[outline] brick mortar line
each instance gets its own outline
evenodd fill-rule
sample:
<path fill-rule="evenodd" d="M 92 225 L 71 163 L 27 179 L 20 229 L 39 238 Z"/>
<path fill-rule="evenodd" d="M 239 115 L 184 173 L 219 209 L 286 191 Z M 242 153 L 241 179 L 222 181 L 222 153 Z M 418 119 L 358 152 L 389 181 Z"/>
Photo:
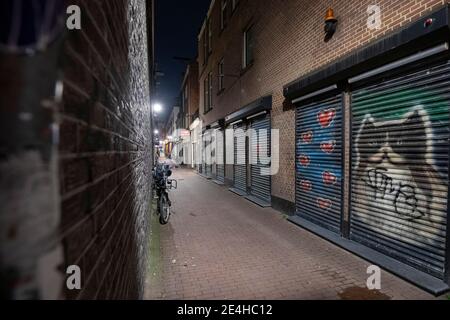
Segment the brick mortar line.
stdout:
<path fill-rule="evenodd" d="M 110 23 L 107 23 L 110 34 L 115 34 L 119 36 L 111 38 L 114 40 L 120 39 L 119 42 L 116 42 L 117 46 L 116 47 L 120 50 L 124 48 L 128 47 L 128 40 L 124 33 L 122 32 L 117 33 L 117 31 L 113 32 L 113 31 L 110 27 Z M 111 9 L 111 3 L 110 1 L 106 1 L 105 3 L 104 1 L 105 6 L 107 7 L 109 12 L 113 12 L 116 10 Z M 102 13 L 104 17 L 105 21 L 109 21 L 106 16 L 104 12 L 104 10 L 100 10 Z M 128 51 L 123 51 L 121 55 L 126 56 L 128 55 Z M 120 32 L 123 29 L 119 29 Z M 123 40 L 125 39 L 126 41 Z"/>
<path fill-rule="evenodd" d="M 123 136 L 113 131 L 111 131 L 89 123 L 85 121 L 69 115 L 65 114 L 60 114 L 61 119 L 65 120 L 81 125 L 85 127 L 90 128 L 96 131 L 100 131 L 117 137 L 130 143 L 142 148 L 145 148 L 144 145 L 139 144 L 140 142 L 141 141 L 136 141 Z"/>
<path fill-rule="evenodd" d="M 69 160 L 80 159 L 90 157 L 96 157 L 112 155 L 119 155 L 134 154 L 138 154 L 142 152 L 143 151 L 107 151 L 103 152 L 95 152 L 75 153 L 62 153 L 59 157 L 60 160 Z"/>
<path fill-rule="evenodd" d="M 111 234 L 99 256 L 97 258 L 95 263 L 88 276 L 87 278 L 86 276 L 86 281 L 83 289 L 79 293 L 76 300 L 80 300 L 83 294 L 88 286 L 94 275 L 96 270 L 98 267 L 102 258 L 108 250 L 107 249 L 112 241 L 117 231 L 121 225 L 120 222 L 122 222 L 123 218 L 127 216 L 124 212 L 120 217 L 119 222 L 116 226 L 114 230 Z M 93 241 L 98 239 L 98 234 L 96 234 L 96 235 L 93 239 Z M 123 233 L 121 237 L 122 237 L 128 234 L 127 233 Z M 131 200 L 130 198 L 129 203 Z M 123 211 L 126 212 L 126 210 Z"/>
<path fill-rule="evenodd" d="M 97 74 L 93 73 L 91 69 L 80 55 L 71 45 L 67 45 L 68 53 L 68 55 L 70 55 L 78 61 L 80 65 L 82 65 L 87 72 L 89 74 L 99 82 L 105 89 L 108 93 L 110 95 L 120 101 L 125 103 L 127 102 L 123 100 L 114 93 L 103 81 L 98 78 Z M 119 92 L 123 91 L 124 90 L 119 90 Z"/>
<path fill-rule="evenodd" d="M 67 229 L 63 230 L 62 231 L 59 237 L 59 241 L 62 241 L 64 237 L 68 236 L 69 235 L 77 229 L 85 222 L 97 214 L 98 210 L 106 204 L 106 202 L 110 200 L 120 187 L 132 174 L 131 171 L 117 186 L 108 196 L 85 217 L 83 218 L 74 225 Z"/>
<path fill-rule="evenodd" d="M 105 174 L 91 182 L 86 184 L 67 193 L 61 197 L 61 201 L 65 201 L 80 193 L 84 191 L 90 187 L 94 186 L 100 182 L 113 175 L 129 166 L 134 163 L 144 159 L 146 157 L 140 157 L 142 158 L 135 159 L 122 166 L 111 172 Z"/>
<path fill-rule="evenodd" d="M 111 80 L 114 86 L 113 89 L 117 90 L 118 92 L 122 91 L 119 89 L 121 88 L 115 80 L 115 77 L 112 75 L 108 65 L 107 65 L 98 51 L 84 30 L 83 29 L 81 33 L 84 38 L 88 44 L 89 46 L 95 54 L 95 55 L 99 60 L 100 61 Z"/>
<path fill-rule="evenodd" d="M 98 101 L 96 103 L 104 110 L 109 114 L 118 120 L 122 125 L 124 127 L 130 132 L 131 132 L 137 135 L 137 132 L 129 127 L 124 121 L 113 112 L 107 108 L 104 104 Z M 87 92 L 86 92 L 81 88 L 68 79 L 64 79 L 64 83 L 65 83 L 75 91 L 76 91 L 86 99 L 90 99 L 90 97 Z M 127 116 L 127 121 L 131 121 Z"/>
<path fill-rule="evenodd" d="M 120 200 L 100 229 L 100 230 L 96 231 L 96 234 L 77 259 L 75 264 L 78 264 L 84 256 L 91 248 L 95 243 L 97 240 L 99 236 L 105 229 L 114 216 L 115 213 L 122 203 L 123 200 L 127 194 L 133 184 L 134 183 L 130 183 L 127 188 L 127 190 L 123 193 L 121 198 Z M 131 200 L 133 199 L 129 199 L 127 205 Z"/>

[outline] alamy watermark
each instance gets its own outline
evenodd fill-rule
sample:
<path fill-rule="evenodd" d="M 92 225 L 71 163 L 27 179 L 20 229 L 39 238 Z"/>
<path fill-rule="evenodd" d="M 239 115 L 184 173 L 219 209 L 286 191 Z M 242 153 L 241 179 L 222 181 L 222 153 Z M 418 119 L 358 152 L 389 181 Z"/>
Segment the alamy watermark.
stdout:
<path fill-rule="evenodd" d="M 72 265 L 67 268 L 66 273 L 68 276 L 66 280 L 66 286 L 68 290 L 81 290 L 81 268 L 76 265 Z"/>
<path fill-rule="evenodd" d="M 375 265 L 372 265 L 367 268 L 367 272 L 366 272 L 369 276 L 366 281 L 366 285 L 369 290 L 380 290 L 381 288 L 381 268 Z"/>
<path fill-rule="evenodd" d="M 171 144 L 170 156 L 179 164 L 192 165 L 250 165 L 257 166 L 260 171 L 260 175 L 264 176 L 277 175 L 279 168 L 279 138 L 280 134 L 278 129 L 243 129 L 242 128 L 221 130 L 209 129 L 198 135 L 193 134 L 182 136 L 177 133 L 176 137 L 166 142 Z M 176 132 L 183 132 L 183 130 L 176 130 Z"/>
<path fill-rule="evenodd" d="M 68 30 L 81 30 L 81 8 L 77 5 L 70 5 L 69 7 L 68 5 L 66 12 L 68 16 L 66 22 L 66 26 Z"/>

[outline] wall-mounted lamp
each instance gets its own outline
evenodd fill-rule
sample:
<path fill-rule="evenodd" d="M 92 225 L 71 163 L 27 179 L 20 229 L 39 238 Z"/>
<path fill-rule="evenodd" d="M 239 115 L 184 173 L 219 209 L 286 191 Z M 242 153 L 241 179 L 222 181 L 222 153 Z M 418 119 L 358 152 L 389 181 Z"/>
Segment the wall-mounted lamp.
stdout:
<path fill-rule="evenodd" d="M 333 9 L 331 8 L 330 7 L 327 11 L 325 21 L 325 29 L 324 27 L 325 33 L 325 37 L 324 41 L 327 42 L 331 39 L 336 31 L 337 27 L 337 22 L 339 21 L 335 18 Z"/>

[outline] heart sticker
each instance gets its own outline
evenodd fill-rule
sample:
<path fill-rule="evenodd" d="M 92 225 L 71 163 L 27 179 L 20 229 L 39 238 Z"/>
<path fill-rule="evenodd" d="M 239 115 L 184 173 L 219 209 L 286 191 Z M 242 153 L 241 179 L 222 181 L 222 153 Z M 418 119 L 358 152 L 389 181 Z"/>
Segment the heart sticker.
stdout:
<path fill-rule="evenodd" d="M 324 184 L 329 185 L 333 185 L 337 183 L 337 176 L 332 173 L 328 171 L 326 171 L 322 173 L 322 177 Z"/>
<path fill-rule="evenodd" d="M 336 141 L 332 140 L 334 141 L 330 141 L 322 142 L 320 146 L 322 151 L 329 154 L 335 151 Z"/>
<path fill-rule="evenodd" d="M 300 185 L 303 191 L 308 192 L 310 192 L 312 189 L 312 183 L 310 181 L 306 180 L 301 180 Z"/>
<path fill-rule="evenodd" d="M 313 139 L 313 133 L 312 131 L 308 131 L 302 134 L 302 139 L 303 143 L 311 143 Z"/>
<path fill-rule="evenodd" d="M 326 128 L 330 126 L 335 117 L 336 113 L 336 110 L 333 108 L 331 109 L 324 110 L 319 112 L 317 116 L 318 121 L 322 128 Z"/>
<path fill-rule="evenodd" d="M 305 167 L 308 167 L 310 163 L 310 158 L 306 155 L 302 154 L 301 156 L 300 154 L 299 160 L 301 165 Z"/>
<path fill-rule="evenodd" d="M 331 200 L 322 198 L 318 198 L 317 201 L 318 207 L 324 210 L 329 210 L 331 208 L 332 204 Z"/>

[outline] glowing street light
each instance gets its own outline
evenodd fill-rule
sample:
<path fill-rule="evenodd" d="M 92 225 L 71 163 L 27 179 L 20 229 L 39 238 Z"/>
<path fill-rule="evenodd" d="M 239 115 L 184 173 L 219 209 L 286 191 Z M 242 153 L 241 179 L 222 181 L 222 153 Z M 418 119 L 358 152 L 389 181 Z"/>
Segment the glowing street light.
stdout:
<path fill-rule="evenodd" d="M 162 105 L 160 103 L 157 103 L 153 104 L 153 109 L 154 113 L 161 113 L 163 109 Z"/>
<path fill-rule="evenodd" d="M 154 132 L 155 135 L 158 135 L 159 134 L 159 130 L 155 129 Z"/>

